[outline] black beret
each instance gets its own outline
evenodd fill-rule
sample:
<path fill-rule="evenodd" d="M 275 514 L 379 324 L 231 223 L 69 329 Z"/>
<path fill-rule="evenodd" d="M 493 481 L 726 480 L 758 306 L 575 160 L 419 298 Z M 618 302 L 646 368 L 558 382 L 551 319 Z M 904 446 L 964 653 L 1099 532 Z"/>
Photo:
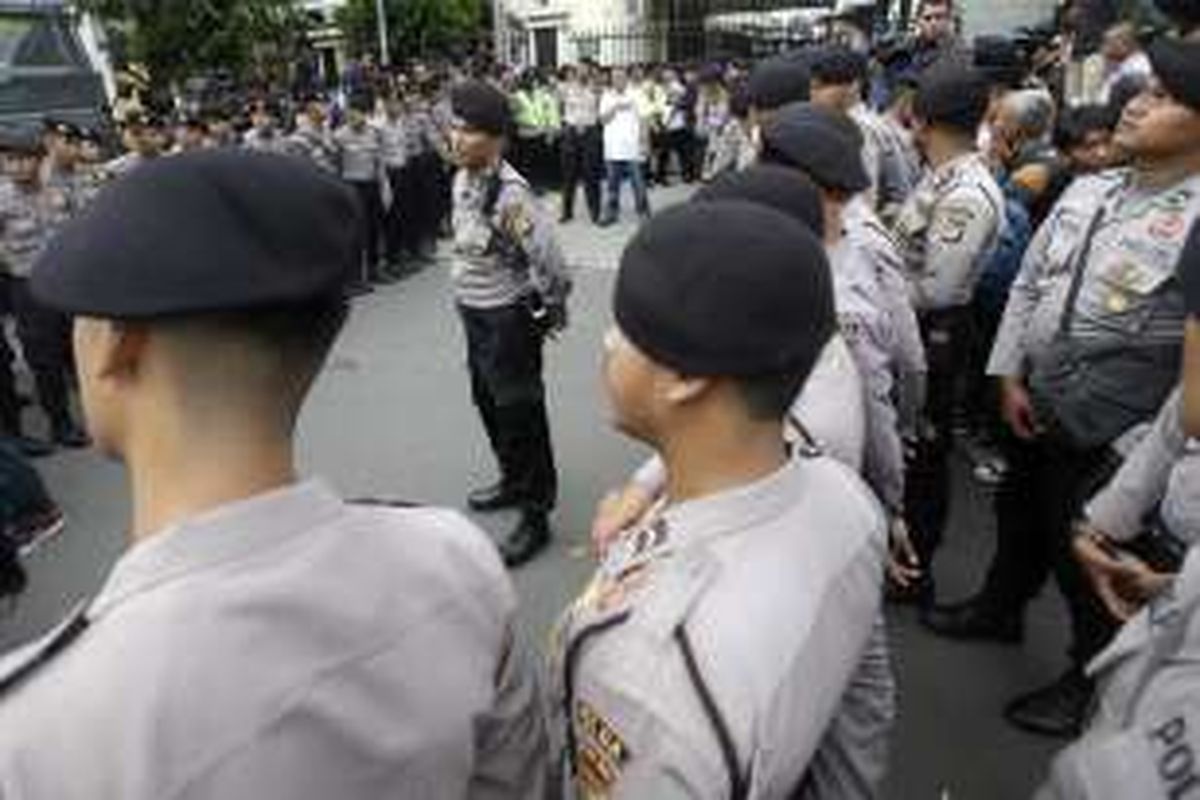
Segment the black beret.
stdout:
<path fill-rule="evenodd" d="M 1193 317 L 1200 318 L 1200 223 L 1194 223 L 1187 241 L 1180 257 L 1177 273 L 1182 277 L 1182 285 L 1187 313 Z"/>
<path fill-rule="evenodd" d="M 57 135 L 66 138 L 81 138 L 82 134 L 78 126 L 68 120 L 48 116 L 43 118 L 42 123 L 42 129 L 44 133 Z"/>
<path fill-rule="evenodd" d="M 451 104 L 453 112 L 463 126 L 496 136 L 503 136 L 508 134 L 512 126 L 513 115 L 509 100 L 506 95 L 488 83 L 477 80 L 469 80 L 452 89 Z"/>
<path fill-rule="evenodd" d="M 828 46 L 820 49 L 813 56 L 811 69 L 813 79 L 825 84 L 836 85 L 846 85 L 867 80 L 869 66 L 866 56 L 844 46 Z"/>
<path fill-rule="evenodd" d="M 919 80 L 913 109 L 916 117 L 930 124 L 948 127 L 973 134 L 984 119 L 990 102 L 990 90 L 989 81 L 979 70 L 957 58 L 944 57 L 923 72 Z"/>
<path fill-rule="evenodd" d="M 830 269 L 822 243 L 801 223 L 779 211 L 742 200 L 684 204 L 661 213 L 643 226 L 624 250 L 614 294 L 614 317 L 624 336 L 655 362 L 688 375 L 742 377 L 792 371 L 807 374 L 836 328 Z"/>
<path fill-rule="evenodd" d="M 228 149 L 198 152 L 152 161 L 105 188 L 84 212 L 65 226 L 34 265 L 31 288 L 39 302 L 68 313 L 107 318 L 141 319 L 302 304 L 336 294 L 358 255 L 359 207 L 353 194 L 336 178 L 297 158 Z"/>
<path fill-rule="evenodd" d="M 714 202 L 732 200 L 741 200 L 765 205 L 795 218 L 804 224 L 819 238 L 824 237 L 824 215 L 820 191 L 804 173 L 782 166 L 767 164 L 756 164 L 744 170 L 727 172 L 698 192 L 694 197 L 695 202 Z"/>
<path fill-rule="evenodd" d="M 31 130 L 27 128 L 5 127 L 0 129 L 0 152 L 16 155 L 37 156 L 43 155 L 45 151 L 40 137 Z"/>
<path fill-rule="evenodd" d="M 1200 112 L 1200 41 L 1185 40 L 1173 37 L 1160 37 L 1149 46 L 1148 54 L 1158 80 L 1169 94 L 1181 103 Z"/>
<path fill-rule="evenodd" d="M 825 188 L 853 194 L 866 190 L 870 184 L 863 157 L 863 137 L 855 123 L 843 114 L 809 103 L 796 103 L 784 107 L 762 131 L 762 160 L 767 163 L 780 163 L 803 170 L 819 185 Z"/>
<path fill-rule="evenodd" d="M 780 108 L 791 103 L 807 101 L 810 96 L 810 72 L 807 64 L 800 60 L 781 57 L 776 57 L 761 62 L 753 69 L 748 79 L 747 89 L 751 106 L 760 110 L 772 110 Z"/>

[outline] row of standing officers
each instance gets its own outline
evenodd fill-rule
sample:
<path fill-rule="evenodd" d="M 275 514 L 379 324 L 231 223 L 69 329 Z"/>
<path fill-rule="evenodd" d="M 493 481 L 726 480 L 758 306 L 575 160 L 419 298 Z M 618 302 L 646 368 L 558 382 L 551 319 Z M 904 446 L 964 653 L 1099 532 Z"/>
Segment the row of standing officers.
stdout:
<path fill-rule="evenodd" d="M 772 63 L 779 105 L 755 108 L 760 165 L 717 182 L 690 203 L 649 220 L 626 247 L 617 278 L 603 374 L 619 429 L 653 447 L 659 458 L 604 503 L 595 533 L 602 563 L 557 629 L 549 663 L 555 758 L 549 759 L 534 665 L 515 631 L 515 599 L 495 555 L 479 532 L 451 511 L 346 505 L 319 482 L 298 483 L 290 451 L 296 415 L 343 321 L 347 270 L 360 261 L 362 200 L 319 170 L 273 155 L 214 150 L 131 170 L 43 249 L 30 279 L 36 301 L 73 318 L 85 410 L 97 445 L 126 462 L 134 484 L 131 546 L 99 595 L 47 637 L 0 664 L 0 793 L 5 797 L 541 797 L 548 762 L 562 766 L 561 788 L 580 797 L 871 797 L 879 790 L 896 695 L 881 612 L 885 577 L 927 574 L 944 520 L 951 383 L 961 376 L 963 308 L 1003 224 L 1003 198 L 973 149 L 988 87 L 967 65 L 943 61 L 921 76 L 914 107 L 918 142 L 933 167 L 898 212 L 895 239 L 858 196 L 872 185 L 862 160 L 863 132 L 849 118 L 810 103 L 806 66 Z M 1129 600 L 1118 539 L 1092 529 L 1089 568 L 1102 592 L 1091 592 L 1069 546 L 1074 503 L 1113 439 L 1154 416 L 1177 379 L 1188 296 L 1179 270 L 1195 261 L 1200 124 L 1198 43 L 1166 38 L 1150 49 L 1157 79 L 1127 110 L 1116 136 L 1133 166 L 1077 182 L 1049 215 L 1022 266 L 987 369 L 1004 383 L 1004 410 L 1026 458 L 1000 495 L 1001 529 L 988 590 L 966 606 L 938 607 L 922 596 L 931 628 L 1006 636 L 1050 564 L 1071 607 L 1077 665 L 1106 645 L 1102 600 Z M 570 276 L 527 184 L 500 158 L 509 100 L 490 86 L 467 82 L 454 93 L 455 292 L 467 337 L 473 393 L 501 469 L 501 482 L 471 499 L 477 509 L 519 504 L 526 514 L 500 552 L 513 565 L 546 546 L 554 485 L 541 379 L 542 341 L 566 326 Z M 1046 797 L 1180 796 L 1194 785 L 1194 714 L 1179 705 L 1186 665 L 1194 594 L 1186 569 L 1179 589 L 1138 617 L 1094 667 L 1104 679 L 1102 726 L 1057 764 Z M 918 465 L 905 476 L 901 430 L 915 417 Z M 1040 694 L 1013 711 L 1055 721 Z M 1005 523 L 1005 502 L 1020 505 L 1026 524 Z M 1122 782 L 1092 779 L 1110 763 Z M 897 278 L 913 305 L 895 302 Z M 788 625 L 766 625 L 784 608 Z"/>

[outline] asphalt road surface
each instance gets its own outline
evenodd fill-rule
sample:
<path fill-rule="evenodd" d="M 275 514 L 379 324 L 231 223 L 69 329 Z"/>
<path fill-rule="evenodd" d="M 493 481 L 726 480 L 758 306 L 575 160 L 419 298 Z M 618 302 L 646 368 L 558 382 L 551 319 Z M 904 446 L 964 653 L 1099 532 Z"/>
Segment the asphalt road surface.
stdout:
<path fill-rule="evenodd" d="M 348 497 L 386 497 L 462 508 L 467 490 L 494 479 L 491 458 L 469 397 L 462 336 L 450 299 L 447 269 L 441 264 L 356 302 L 352 318 L 301 422 L 303 470 L 324 477 Z M 1018 647 L 958 644 L 937 640 L 918 626 L 911 609 L 890 612 L 902 706 L 885 797 L 897 800 L 993 800 L 1029 797 L 1044 776 L 1049 758 L 1062 743 L 1028 735 L 1005 726 L 999 712 L 1010 695 L 1050 680 L 1064 664 L 1066 628 L 1062 606 L 1052 588 L 1031 610 L 1025 645 Z M 611 429 L 599 377 L 600 341 L 610 318 L 610 292 L 620 251 L 633 229 L 631 213 L 623 224 L 602 231 L 578 221 L 561 229 L 564 246 L 578 269 L 570 332 L 547 350 L 550 413 L 561 478 L 561 503 L 555 519 L 557 537 L 550 551 L 515 575 L 529 634 L 542 646 L 558 613 L 581 586 L 590 569 L 586 545 L 592 510 L 603 492 L 620 482 L 647 453 Z M 78 600 L 96 591 L 121 550 L 129 512 L 123 469 L 91 452 L 64 454 L 38 463 L 52 491 L 70 517 L 67 531 L 30 557 L 32 587 L 19 604 L 0 616 L 0 650 L 14 646 L 52 625 Z M 993 537 L 987 494 L 958 469 L 952 523 L 937 570 L 941 595 L 948 600 L 965 595 L 976 585 L 991 553 Z M 478 518 L 480 524 L 497 536 L 516 520 L 510 515 Z M 667 188 L 652 195 L 656 208 L 685 198 L 683 190 Z M 789 621 L 783 609 L 776 623 L 782 635 Z"/>

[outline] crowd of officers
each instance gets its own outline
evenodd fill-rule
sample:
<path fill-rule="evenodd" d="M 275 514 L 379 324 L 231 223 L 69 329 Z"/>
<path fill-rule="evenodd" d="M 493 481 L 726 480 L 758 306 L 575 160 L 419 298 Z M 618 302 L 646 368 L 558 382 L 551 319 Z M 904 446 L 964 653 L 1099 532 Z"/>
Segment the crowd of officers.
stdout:
<path fill-rule="evenodd" d="M 1115 83 L 1107 104 L 1074 106 L 1042 83 L 948 44 L 896 80 L 882 109 L 869 107 L 870 61 L 852 47 L 831 45 L 757 63 L 736 85 L 743 138 L 690 202 L 647 218 L 622 253 L 604 344 L 604 381 L 618 430 L 651 446 L 656 455 L 600 504 L 591 534 L 600 565 L 556 626 L 544 672 L 517 631 L 516 600 L 506 573 L 547 547 L 557 484 L 542 382 L 542 346 L 567 326 L 571 277 L 530 180 L 503 158 L 506 141 L 522 149 L 521 105 L 492 81 L 460 80 L 445 97 L 437 158 L 453 158 L 451 283 L 464 328 L 473 397 L 499 465 L 500 481 L 468 498 L 475 511 L 519 506 L 522 523 L 498 548 L 456 512 L 383 503 L 347 504 L 322 482 L 298 480 L 292 454 L 296 418 L 363 282 L 387 279 L 376 248 L 414 155 L 393 131 L 393 165 L 384 157 L 388 118 L 410 119 L 386 99 L 352 98 L 345 123 L 330 133 L 317 103 L 285 134 L 260 104 L 241 148 L 197 145 L 170 159 L 133 125 L 128 156 L 96 169 L 105 189 L 35 150 L 9 149 L 16 198 L 65 216 L 14 274 L 19 333 L 22 303 L 72 329 L 83 405 L 95 445 L 127 464 L 133 489 L 130 546 L 101 591 L 43 639 L 0 661 L 0 797 L 30 798 L 723 797 L 875 797 L 882 789 L 897 695 L 883 611 L 885 599 L 916 605 L 926 628 L 947 638 L 1020 642 L 1027 604 L 1053 574 L 1071 615 L 1070 667 L 1055 683 L 1010 702 L 1004 716 L 1027 731 L 1078 739 L 1057 758 L 1038 798 L 1182 798 L 1200 790 L 1197 652 L 1200 636 L 1194 436 L 1200 433 L 1200 47 L 1194 5 L 1163 3 L 1179 27 L 1147 44 L 1136 84 Z M 965 602 L 939 603 L 932 569 L 949 513 L 951 458 L 965 428 L 990 454 L 980 474 L 995 482 L 996 547 L 983 587 Z M 597 133 L 638 107 L 598 98 Z M 69 213 L 45 199 L 56 184 L 84 197 Z M 953 15 L 945 2 L 926 0 L 920 13 L 934 27 Z M 10 211 L 2 240 L 30 227 Z M 627 93 L 629 76 L 616 70 L 610 92 Z M 786 608 L 788 626 L 760 624 Z"/>

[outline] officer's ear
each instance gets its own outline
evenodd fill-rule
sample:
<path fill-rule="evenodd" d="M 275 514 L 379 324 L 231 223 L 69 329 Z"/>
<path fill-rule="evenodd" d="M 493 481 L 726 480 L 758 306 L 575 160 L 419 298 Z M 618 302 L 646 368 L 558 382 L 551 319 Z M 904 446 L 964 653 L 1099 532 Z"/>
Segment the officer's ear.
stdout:
<path fill-rule="evenodd" d="M 660 384 L 660 394 L 670 405 L 681 406 L 693 403 L 706 395 L 712 389 L 714 381 L 710 378 L 684 375 L 674 372 L 667 372 Z"/>
<path fill-rule="evenodd" d="M 145 324 L 107 320 L 93 320 L 86 334 L 95 338 L 88 346 L 91 354 L 90 362 L 97 378 L 113 381 L 124 382 L 137 375 L 141 370 L 151 333 Z"/>

